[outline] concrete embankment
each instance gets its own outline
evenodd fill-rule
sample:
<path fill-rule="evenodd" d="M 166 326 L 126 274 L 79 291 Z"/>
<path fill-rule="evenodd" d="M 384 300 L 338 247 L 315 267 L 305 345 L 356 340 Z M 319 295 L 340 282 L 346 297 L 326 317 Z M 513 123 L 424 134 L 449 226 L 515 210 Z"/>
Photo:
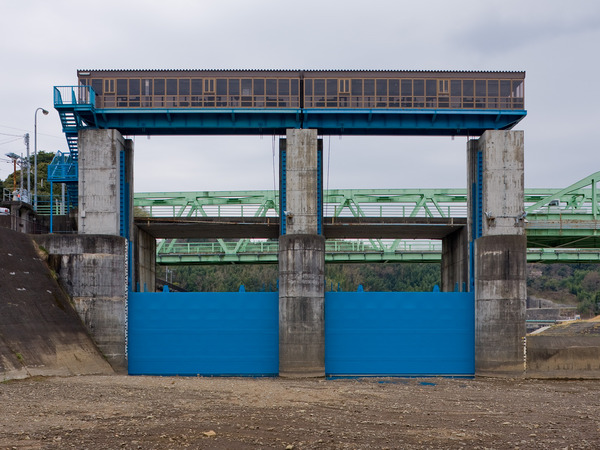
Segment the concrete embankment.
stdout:
<path fill-rule="evenodd" d="M 114 372 L 88 335 L 77 313 L 42 258 L 42 252 L 38 252 L 30 236 L 0 227 L 0 380 L 37 376 L 92 374 L 108 374 Z"/>
<path fill-rule="evenodd" d="M 600 315 L 594 319 L 569 322 L 551 327 L 537 334 L 527 335 L 527 376 L 533 378 L 591 378 L 596 379 L 600 378 Z"/>

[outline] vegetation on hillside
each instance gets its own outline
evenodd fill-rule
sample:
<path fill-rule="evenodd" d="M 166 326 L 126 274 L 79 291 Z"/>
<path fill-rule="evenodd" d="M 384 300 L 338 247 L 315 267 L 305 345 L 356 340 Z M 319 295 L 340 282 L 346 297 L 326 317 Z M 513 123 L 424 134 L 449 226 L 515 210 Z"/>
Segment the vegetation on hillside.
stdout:
<path fill-rule="evenodd" d="M 38 151 L 37 156 L 37 164 L 38 170 L 37 174 L 38 186 L 38 195 L 50 195 L 50 185 L 47 181 L 48 166 L 51 162 L 55 155 L 55 153 L 51 152 Z M 22 171 L 17 165 L 17 171 L 12 173 L 4 180 L 0 180 L 0 187 L 12 190 L 14 189 L 15 181 L 15 176 L 17 189 L 21 188 L 21 176 L 23 176 L 23 188 L 27 190 L 27 171 Z M 35 189 L 34 180 L 34 155 L 30 155 L 29 159 L 31 167 L 30 177 L 31 189 L 32 193 Z"/>
<path fill-rule="evenodd" d="M 326 290 L 355 291 L 360 284 L 365 291 L 431 291 L 436 284 L 440 284 L 440 264 L 331 264 L 326 266 Z M 528 264 L 528 295 L 549 299 L 564 304 L 577 305 L 580 313 L 587 316 L 600 313 L 600 264 Z M 226 265 L 224 266 L 178 266 L 169 268 L 169 275 L 174 283 L 189 291 L 237 291 L 240 285 L 244 285 L 247 291 L 277 291 L 278 270 L 276 265 Z M 165 268 L 160 266 L 157 270 L 158 277 L 164 279 Z"/>
<path fill-rule="evenodd" d="M 438 264 L 332 264 L 326 266 L 326 290 L 356 291 L 360 284 L 365 291 L 432 291 L 435 285 L 440 283 L 440 270 Z M 187 290 L 194 291 L 237 291 L 240 285 L 244 285 L 247 291 L 273 291 L 277 290 L 278 269 L 276 265 L 226 265 L 222 266 L 184 266 L 170 267 L 168 271 L 173 273 L 173 282 Z M 164 279 L 165 268 L 158 267 L 157 276 Z"/>
<path fill-rule="evenodd" d="M 596 315 L 600 313 L 600 265 L 596 264 L 529 264 L 528 269 L 528 294 L 553 300 L 559 303 L 577 305 L 580 313 L 587 315 Z"/>

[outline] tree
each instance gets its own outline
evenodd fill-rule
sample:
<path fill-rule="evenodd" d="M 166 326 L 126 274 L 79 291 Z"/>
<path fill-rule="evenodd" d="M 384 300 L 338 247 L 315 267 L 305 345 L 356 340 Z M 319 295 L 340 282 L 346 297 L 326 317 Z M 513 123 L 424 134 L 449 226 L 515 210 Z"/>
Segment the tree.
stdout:
<path fill-rule="evenodd" d="M 50 195 L 50 184 L 47 180 L 48 172 L 48 167 L 56 154 L 51 152 L 38 151 L 37 158 L 37 165 L 38 169 L 37 173 L 38 185 L 38 195 Z M 14 186 L 14 176 L 16 175 L 16 180 L 17 188 L 20 188 L 21 184 L 21 176 L 23 176 L 23 185 L 25 189 L 27 185 L 27 171 L 17 170 L 16 174 L 12 173 L 7 177 L 4 181 L 0 180 L 0 184 L 2 188 L 6 187 L 8 189 L 12 190 Z M 31 187 L 32 193 L 35 189 L 34 182 L 34 155 L 30 155 L 29 160 L 31 168 L 31 173 L 30 177 L 31 183 Z"/>

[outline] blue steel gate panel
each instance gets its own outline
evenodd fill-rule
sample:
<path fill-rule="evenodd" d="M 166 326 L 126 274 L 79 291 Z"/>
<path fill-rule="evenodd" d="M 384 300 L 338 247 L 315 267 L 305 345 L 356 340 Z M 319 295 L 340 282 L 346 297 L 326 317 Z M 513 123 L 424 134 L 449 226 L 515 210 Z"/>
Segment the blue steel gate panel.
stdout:
<path fill-rule="evenodd" d="M 327 292 L 325 298 L 325 368 L 327 376 L 415 376 L 442 375 L 470 376 L 474 374 L 474 293 L 442 292 Z"/>
<path fill-rule="evenodd" d="M 128 349 L 129 375 L 195 375 L 274 376 L 278 374 L 278 293 L 265 292 L 259 293 L 150 293 L 130 292 L 128 304 Z"/>

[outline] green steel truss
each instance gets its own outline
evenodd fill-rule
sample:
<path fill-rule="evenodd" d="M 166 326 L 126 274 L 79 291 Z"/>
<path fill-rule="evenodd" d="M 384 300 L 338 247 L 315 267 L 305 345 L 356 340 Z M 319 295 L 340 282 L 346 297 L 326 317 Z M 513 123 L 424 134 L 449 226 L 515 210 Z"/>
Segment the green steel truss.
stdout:
<path fill-rule="evenodd" d="M 600 180 L 599 171 L 564 189 L 527 189 L 525 193 L 526 227 L 528 242 L 528 262 L 600 262 L 600 208 L 597 185 Z M 324 192 L 324 217 L 432 217 L 463 218 L 467 216 L 467 200 L 466 189 L 388 189 L 384 190 L 329 190 Z M 207 192 L 135 193 L 136 215 L 159 217 L 278 217 L 278 191 L 205 191 Z M 157 248 L 157 263 L 167 265 L 255 263 L 277 263 L 277 241 L 260 239 L 218 240 L 170 240 L 159 240 Z M 394 240 L 368 239 L 364 240 L 328 240 L 326 244 L 326 261 L 343 263 L 360 262 L 439 262 L 441 258 L 441 242 L 433 240 Z"/>

